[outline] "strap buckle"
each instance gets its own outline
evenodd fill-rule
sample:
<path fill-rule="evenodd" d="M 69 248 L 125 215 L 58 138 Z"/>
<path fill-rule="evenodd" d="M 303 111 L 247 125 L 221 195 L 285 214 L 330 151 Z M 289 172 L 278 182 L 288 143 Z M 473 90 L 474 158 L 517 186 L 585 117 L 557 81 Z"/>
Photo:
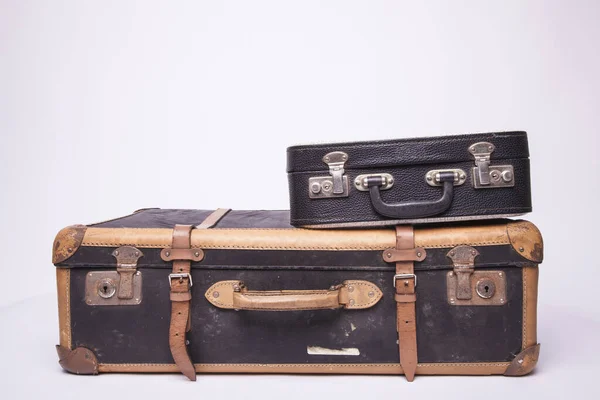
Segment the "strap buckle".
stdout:
<path fill-rule="evenodd" d="M 190 289 L 193 285 L 192 277 L 190 273 L 170 273 L 168 277 L 170 287 L 172 287 L 172 279 L 178 278 L 180 280 L 180 284 L 182 282 L 184 278 L 188 278 L 189 279 Z"/>
<path fill-rule="evenodd" d="M 397 282 L 397 280 L 402 279 L 414 279 L 414 286 L 416 289 L 417 283 L 417 278 L 415 274 L 395 274 L 393 280 L 393 285 L 395 289 Z"/>

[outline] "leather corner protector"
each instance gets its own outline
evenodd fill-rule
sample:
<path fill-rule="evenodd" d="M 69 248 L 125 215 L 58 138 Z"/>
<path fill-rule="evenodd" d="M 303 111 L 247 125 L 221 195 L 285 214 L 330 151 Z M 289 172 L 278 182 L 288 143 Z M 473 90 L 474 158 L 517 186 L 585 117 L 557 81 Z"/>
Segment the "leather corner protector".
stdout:
<path fill-rule="evenodd" d="M 531 346 L 521 352 L 515 357 L 506 370 L 504 374 L 506 376 L 523 376 L 528 374 L 534 369 L 537 364 L 539 358 L 540 348 L 540 343 L 535 345 Z"/>
<path fill-rule="evenodd" d="M 208 301 L 215 306 L 219 308 L 234 309 L 233 305 L 233 301 L 234 285 L 238 284 L 239 285 L 241 281 L 235 280 L 230 280 L 226 281 L 220 281 L 214 284 L 205 292 L 205 296 Z"/>
<path fill-rule="evenodd" d="M 507 233 L 512 247 L 522 256 L 528 260 L 538 263 L 541 263 L 543 259 L 543 239 L 540 231 L 533 223 L 526 221 L 519 221 L 515 222 L 511 222 L 507 224 Z"/>
<path fill-rule="evenodd" d="M 348 280 L 343 283 L 348 293 L 348 299 L 352 301 L 347 304 L 345 308 L 350 309 L 364 309 L 372 307 L 379 302 L 383 295 L 382 291 L 374 284 L 370 282 L 362 280 Z M 352 288 L 352 291 L 349 289 Z"/>
<path fill-rule="evenodd" d="M 59 363 L 64 370 L 70 373 L 85 375 L 94 375 L 98 374 L 98 362 L 94 353 L 90 350 L 84 347 L 79 347 L 72 350 L 62 346 L 58 345 L 56 347 L 59 358 Z"/>
<path fill-rule="evenodd" d="M 52 262 L 56 264 L 66 261 L 69 258 L 77 251 L 83 240 L 87 227 L 84 225 L 74 225 L 65 228 L 58 232 L 55 238 L 53 247 Z"/>

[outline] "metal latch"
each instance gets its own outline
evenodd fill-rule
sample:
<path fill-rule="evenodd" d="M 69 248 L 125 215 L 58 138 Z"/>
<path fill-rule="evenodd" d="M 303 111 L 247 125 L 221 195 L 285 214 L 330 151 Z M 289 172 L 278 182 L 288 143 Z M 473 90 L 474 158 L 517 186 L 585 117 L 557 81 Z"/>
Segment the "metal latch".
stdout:
<path fill-rule="evenodd" d="M 85 300 L 88 305 L 115 305 L 119 306 L 126 305 L 136 305 L 141 303 L 142 287 L 142 272 L 137 270 L 137 265 L 138 259 L 144 255 L 139 249 L 131 246 L 123 246 L 113 250 L 112 255 L 117 259 L 117 267 L 116 271 L 112 270 L 96 271 L 89 272 L 86 277 L 85 294 Z"/>
<path fill-rule="evenodd" d="M 506 303 L 506 283 L 504 271 L 475 271 L 475 258 L 480 254 L 477 250 L 470 246 L 462 245 L 454 248 L 448 252 L 447 256 L 452 260 L 454 268 L 447 275 L 447 290 L 448 302 L 452 305 L 502 305 Z"/>
<path fill-rule="evenodd" d="M 345 163 L 348 159 L 348 155 L 346 153 L 339 151 L 326 154 L 322 160 L 328 165 L 330 176 L 313 177 L 309 178 L 309 197 L 315 199 L 335 197 L 348 197 L 348 182 L 344 167 Z"/>
<path fill-rule="evenodd" d="M 454 248 L 447 253 L 447 256 L 452 260 L 454 267 L 454 273 L 457 275 L 456 298 L 460 300 L 468 300 L 472 298 L 471 283 L 470 279 L 472 274 L 474 271 L 474 260 L 479 254 L 477 250 L 469 246 L 462 245 Z"/>
<path fill-rule="evenodd" d="M 494 151 L 495 147 L 492 143 L 486 142 L 479 142 L 469 146 L 469 152 L 474 156 L 476 167 L 473 168 L 474 189 L 512 187 L 515 185 L 514 178 L 514 170 L 512 165 L 506 165 L 490 166 L 491 155 Z"/>

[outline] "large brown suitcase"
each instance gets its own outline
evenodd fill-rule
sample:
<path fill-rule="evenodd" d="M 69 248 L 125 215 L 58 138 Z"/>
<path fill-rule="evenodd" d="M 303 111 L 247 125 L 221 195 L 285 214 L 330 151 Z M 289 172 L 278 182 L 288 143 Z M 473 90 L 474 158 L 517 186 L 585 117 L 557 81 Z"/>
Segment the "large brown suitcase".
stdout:
<path fill-rule="evenodd" d="M 57 347 L 61 366 L 67 371 L 80 374 L 107 372 L 182 372 L 192 380 L 197 372 L 405 374 L 410 380 L 415 374 L 525 375 L 535 367 L 539 352 L 536 334 L 538 265 L 542 260 L 542 238 L 536 227 L 527 221 L 500 220 L 458 225 L 403 226 L 370 230 L 311 230 L 291 228 L 288 211 L 217 211 L 145 209 L 125 217 L 93 225 L 74 225 L 59 231 L 53 247 L 53 262 L 57 268 L 60 343 Z"/>

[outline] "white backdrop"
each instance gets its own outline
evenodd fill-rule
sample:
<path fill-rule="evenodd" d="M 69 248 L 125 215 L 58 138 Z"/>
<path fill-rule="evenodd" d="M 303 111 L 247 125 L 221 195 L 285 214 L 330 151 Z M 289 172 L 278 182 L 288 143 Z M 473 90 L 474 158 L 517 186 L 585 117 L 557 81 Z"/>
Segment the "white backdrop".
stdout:
<path fill-rule="evenodd" d="M 1 269 L 0 312 L 5 326 L 14 326 L 15 317 L 23 329 L 2 330 L 5 357 L 15 357 L 28 369 L 30 360 L 13 346 L 24 330 L 40 340 L 44 363 L 38 370 L 65 384 L 100 382 L 60 374 L 51 345 L 57 341 L 54 270 L 50 259 L 54 234 L 64 226 L 111 218 L 145 207 L 275 209 L 288 208 L 285 147 L 301 143 L 394 138 L 506 130 L 527 130 L 530 136 L 534 211 L 528 218 L 541 227 L 547 252 L 540 279 L 540 341 L 543 345 L 539 371 L 530 380 L 445 378 L 421 378 L 409 386 L 399 378 L 283 378 L 203 377 L 195 390 L 176 376 L 153 378 L 169 386 L 171 381 L 207 399 L 209 390 L 233 383 L 258 388 L 268 381 L 275 396 L 297 388 L 324 394 L 323 386 L 353 395 L 356 383 L 376 389 L 374 393 L 410 393 L 427 388 L 449 396 L 439 382 L 457 388 L 451 393 L 464 396 L 463 382 L 522 393 L 523 384 L 539 382 L 568 371 L 581 377 L 592 376 L 596 364 L 589 356 L 600 349 L 596 341 L 579 334 L 600 330 L 598 298 L 598 173 L 600 89 L 600 2 L 596 1 L 270 1 L 0 1 L 0 83 Z M 132 381 L 154 394 L 160 388 L 144 385 L 150 378 L 105 375 L 102 382 L 125 387 Z M 553 379 L 556 393 L 593 393 L 579 385 L 567 387 Z M 15 363 L 6 362 L 0 380 L 9 381 Z M 20 395 L 33 394 L 37 387 L 26 386 Z"/>

